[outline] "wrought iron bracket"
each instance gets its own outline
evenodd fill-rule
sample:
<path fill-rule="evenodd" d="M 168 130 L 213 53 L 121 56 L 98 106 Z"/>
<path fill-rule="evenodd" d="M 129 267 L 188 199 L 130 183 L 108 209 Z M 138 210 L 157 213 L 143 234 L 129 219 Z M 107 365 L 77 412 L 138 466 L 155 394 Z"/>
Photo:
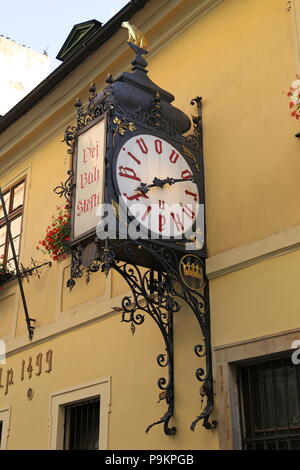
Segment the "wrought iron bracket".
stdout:
<path fill-rule="evenodd" d="M 173 332 L 173 317 L 181 309 L 180 300 L 189 305 L 197 320 L 201 330 L 204 344 L 198 344 L 194 347 L 194 351 L 197 356 L 205 360 L 205 367 L 199 367 L 196 371 L 196 377 L 202 384 L 200 390 L 202 401 L 206 397 L 207 402 L 203 411 L 192 423 L 190 429 L 194 431 L 198 422 L 202 420 L 205 429 L 214 429 L 217 424 L 215 420 L 210 420 L 214 402 L 210 334 L 209 297 L 207 279 L 203 292 L 195 292 L 187 287 L 180 277 L 177 257 L 173 250 L 143 243 L 139 242 L 124 242 L 123 247 L 129 255 L 133 245 L 137 244 L 139 250 L 146 250 L 156 259 L 162 270 L 157 272 L 150 269 L 144 273 L 135 264 L 127 263 L 118 263 L 113 253 L 113 248 L 104 250 L 100 261 L 106 272 L 111 268 L 117 271 L 126 281 L 131 291 L 131 296 L 124 297 L 119 309 L 122 313 L 122 321 L 130 323 L 132 333 L 135 333 L 136 327 L 144 323 L 144 315 L 148 314 L 156 323 L 162 335 L 165 345 L 165 352 L 157 357 L 158 366 L 167 368 L 168 378 L 162 377 L 158 379 L 159 395 L 159 401 L 165 400 L 167 407 L 165 414 L 157 421 L 147 427 L 146 432 L 159 423 L 163 425 L 165 434 L 172 435 L 176 433 L 176 428 L 170 425 L 170 421 L 174 414 L 174 355 Z M 205 264 L 203 259 L 203 269 L 205 269 Z M 107 265 L 110 258 L 110 266 Z"/>
<path fill-rule="evenodd" d="M 151 243 L 142 241 L 130 241 L 110 242 L 107 238 L 105 247 L 99 248 L 99 256 L 87 270 L 90 272 L 103 271 L 107 276 L 112 268 L 121 275 L 129 287 L 130 295 L 126 295 L 123 299 L 120 306 L 112 307 L 116 311 L 122 313 L 122 322 L 130 324 L 131 334 L 135 333 L 137 327 L 144 323 L 146 314 L 155 322 L 162 336 L 165 346 L 165 352 L 158 355 L 157 362 L 159 366 L 165 368 L 167 377 L 160 377 L 157 382 L 159 390 L 159 401 L 165 400 L 167 408 L 163 416 L 146 428 L 147 433 L 154 425 L 162 424 L 166 435 L 174 435 L 177 427 L 169 425 L 174 413 L 174 366 L 173 321 L 174 317 L 184 303 L 190 307 L 196 318 L 202 332 L 203 344 L 195 345 L 194 352 L 205 364 L 198 368 L 195 373 L 196 377 L 202 384 L 200 389 L 201 403 L 206 399 L 206 405 L 204 409 L 196 418 L 191 425 L 190 429 L 194 431 L 198 422 L 202 421 L 205 429 L 215 429 L 217 422 L 211 419 L 214 403 L 210 333 L 210 323 L 209 296 L 207 280 L 203 290 L 195 292 L 184 283 L 180 275 L 178 258 L 174 250 Z M 134 252 L 146 250 L 150 256 L 154 258 L 160 268 L 158 272 L 151 269 L 144 271 L 134 263 L 130 262 L 119 261 L 115 253 L 122 259 L 134 259 Z M 76 251 L 74 268 L 71 272 L 71 278 L 68 282 L 69 287 L 73 288 L 75 284 L 75 279 L 83 276 L 83 270 L 79 269 L 80 263 L 80 251 Z M 205 260 L 202 260 L 202 268 L 205 273 Z"/>
<path fill-rule="evenodd" d="M 31 257 L 31 261 L 30 266 L 26 267 L 22 264 L 20 264 L 20 277 L 26 279 L 29 284 L 29 278 L 34 275 L 36 275 L 40 280 L 41 271 L 42 273 L 43 268 L 52 266 L 52 262 L 50 261 L 42 263 L 38 263 L 37 261 L 32 258 Z"/>

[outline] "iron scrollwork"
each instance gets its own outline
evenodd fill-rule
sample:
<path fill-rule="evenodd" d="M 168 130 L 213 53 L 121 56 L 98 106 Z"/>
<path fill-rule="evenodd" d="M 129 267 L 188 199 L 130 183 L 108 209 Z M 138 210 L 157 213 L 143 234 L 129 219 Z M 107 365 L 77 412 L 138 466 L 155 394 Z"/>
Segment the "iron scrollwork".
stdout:
<path fill-rule="evenodd" d="M 122 322 L 129 323 L 133 335 L 137 327 L 143 324 L 147 314 L 152 318 L 161 332 L 165 345 L 165 352 L 157 355 L 157 365 L 168 370 L 168 377 L 160 377 L 157 382 L 159 390 L 159 401 L 165 400 L 167 407 L 165 414 L 158 420 L 147 427 L 146 432 L 158 424 L 163 424 L 165 435 L 174 435 L 176 431 L 176 426 L 170 426 L 170 421 L 174 414 L 174 357 L 173 334 L 173 317 L 181 309 L 180 300 L 188 304 L 195 315 L 203 335 L 203 345 L 198 344 L 194 347 L 194 351 L 198 358 L 205 359 L 205 367 L 199 367 L 196 371 L 196 377 L 202 384 L 200 390 L 202 401 L 206 396 L 207 402 L 203 411 L 192 423 L 190 429 L 194 431 L 198 422 L 202 420 L 205 429 L 215 429 L 217 422 L 210 419 L 214 404 L 210 336 L 209 305 L 207 286 L 202 293 L 193 291 L 182 280 L 179 273 L 177 257 L 174 251 L 165 247 L 159 247 L 154 244 L 146 244 L 140 241 L 127 241 L 119 244 L 118 249 L 123 248 L 125 253 L 132 254 L 134 247 L 143 250 L 147 250 L 157 261 L 162 268 L 159 272 L 150 269 L 144 272 L 137 266 L 129 262 L 119 262 L 115 255 L 115 248 L 107 243 L 100 256 L 98 267 L 107 274 L 112 269 L 118 272 L 124 279 L 128 285 L 131 292 L 131 296 L 126 295 L 123 299 L 120 307 L 114 307 L 115 311 L 122 312 Z"/>
<path fill-rule="evenodd" d="M 56 187 L 55 187 L 53 191 L 60 197 L 64 196 L 67 202 L 69 207 L 71 206 L 72 197 L 72 193 L 75 186 L 73 182 L 73 177 L 74 175 L 73 170 L 68 170 L 67 174 L 70 176 L 67 179 L 64 183 L 62 182 Z"/>
<path fill-rule="evenodd" d="M 193 134 L 187 136 L 186 138 L 186 142 L 191 145 L 198 148 L 203 149 L 203 138 L 202 115 L 202 97 L 199 97 L 199 96 L 191 100 L 191 105 L 197 105 L 197 115 L 192 115 L 193 129 Z"/>
<path fill-rule="evenodd" d="M 139 267 L 130 263 L 124 262 L 119 263 L 112 255 L 107 254 L 113 250 L 105 248 L 102 253 L 101 259 L 102 269 L 106 274 L 108 269 L 114 269 L 122 276 L 129 286 L 132 295 L 124 297 L 121 303 L 121 307 L 114 309 L 122 312 L 122 322 L 129 323 L 132 335 L 134 334 L 137 327 L 144 323 L 145 315 L 149 315 L 154 321 L 158 327 L 162 335 L 165 345 L 165 352 L 157 355 L 157 362 L 159 366 L 168 370 L 168 378 L 164 377 L 160 377 L 157 382 L 159 390 L 159 401 L 165 400 L 167 405 L 167 410 L 163 416 L 157 421 L 147 427 L 146 432 L 147 434 L 154 425 L 163 424 L 165 435 L 174 435 L 176 432 L 176 426 L 170 426 L 170 421 L 174 413 L 174 372 L 173 329 L 173 316 L 180 308 L 179 304 L 173 297 L 172 278 L 165 274 L 156 272 L 150 269 L 143 273 Z M 130 252 L 132 244 L 132 242 L 125 242 L 123 246 L 125 251 Z M 138 247 L 145 248 L 145 247 L 139 244 Z"/>

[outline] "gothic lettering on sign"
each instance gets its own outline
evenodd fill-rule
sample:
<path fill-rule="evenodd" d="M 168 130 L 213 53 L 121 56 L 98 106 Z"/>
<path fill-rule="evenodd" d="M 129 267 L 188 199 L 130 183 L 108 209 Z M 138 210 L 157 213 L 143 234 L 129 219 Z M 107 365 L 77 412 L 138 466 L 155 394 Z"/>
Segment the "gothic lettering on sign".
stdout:
<path fill-rule="evenodd" d="M 105 119 L 103 119 L 78 136 L 76 159 L 76 185 L 74 211 L 74 224 L 73 240 L 96 228 L 98 220 L 96 213 L 98 206 L 103 202 L 104 174 L 105 135 Z"/>

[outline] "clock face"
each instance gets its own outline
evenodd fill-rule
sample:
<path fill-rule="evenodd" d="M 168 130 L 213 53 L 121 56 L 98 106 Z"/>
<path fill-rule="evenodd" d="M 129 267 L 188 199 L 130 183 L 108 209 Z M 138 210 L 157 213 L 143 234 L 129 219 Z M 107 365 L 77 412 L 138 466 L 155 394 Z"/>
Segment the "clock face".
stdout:
<path fill-rule="evenodd" d="M 130 216 L 139 224 L 143 231 L 150 231 L 155 237 L 174 238 L 186 237 L 192 228 L 197 216 L 199 200 L 199 192 L 197 186 L 193 181 L 193 171 L 186 160 L 175 147 L 165 140 L 149 134 L 143 134 L 132 137 L 125 142 L 118 155 L 116 165 L 116 178 L 122 206 L 126 206 Z"/>

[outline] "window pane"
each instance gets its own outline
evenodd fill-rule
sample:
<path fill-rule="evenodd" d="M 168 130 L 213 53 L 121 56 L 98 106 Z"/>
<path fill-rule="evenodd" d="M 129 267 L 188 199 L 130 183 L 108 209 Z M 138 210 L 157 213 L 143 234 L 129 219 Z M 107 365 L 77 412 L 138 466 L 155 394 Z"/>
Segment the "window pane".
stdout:
<path fill-rule="evenodd" d="M 24 200 L 24 196 L 25 182 L 23 182 L 14 189 L 13 200 L 13 207 L 12 209 L 14 210 L 23 205 Z"/>
<path fill-rule="evenodd" d="M 6 234 L 6 228 L 5 226 L 0 228 L 0 246 L 4 245 L 5 244 Z"/>
<path fill-rule="evenodd" d="M 296 367 L 291 364 L 291 365 L 286 368 L 286 372 L 287 376 L 286 378 L 287 382 L 288 396 L 289 423 L 290 427 L 296 427 L 300 425 L 300 419 L 299 394 L 297 384 L 297 380 Z"/>
<path fill-rule="evenodd" d="M 275 425 L 276 425 L 275 420 L 274 406 L 273 399 L 273 395 L 272 390 L 273 392 L 272 381 L 272 372 L 270 367 L 263 370 L 262 371 L 262 379 L 264 391 L 265 403 L 265 422 L 267 429 L 274 429 Z"/>
<path fill-rule="evenodd" d="M 65 407 L 65 426 L 64 449 L 73 450 L 95 450 L 99 449 L 99 435 L 100 399 L 93 399 L 84 402 L 71 404 Z"/>
<path fill-rule="evenodd" d="M 267 449 L 271 450 L 280 449 L 300 449 L 300 389 L 299 385 L 300 381 L 299 372 L 296 366 L 292 365 L 290 358 L 286 358 L 256 364 L 241 368 L 241 414 L 244 418 L 243 433 L 243 440 L 244 448 L 258 450 Z"/>
<path fill-rule="evenodd" d="M 10 192 L 9 192 L 4 195 L 5 208 L 6 206 L 7 214 L 9 211 L 10 194 Z M 1 203 L 0 204 L 0 219 L 4 217 L 3 209 Z"/>
<path fill-rule="evenodd" d="M 16 253 L 18 258 L 20 238 L 22 226 L 22 214 L 24 198 L 25 182 L 26 181 L 22 181 L 16 186 L 6 190 L 4 197 L 5 205 L 8 213 L 12 235 L 14 242 Z M 0 229 L 0 256 L 2 256 L 5 263 L 13 258 L 12 251 L 9 245 L 9 242 L 7 234 L 7 229 L 4 218 L 3 209 L 0 204 L 0 218 L 2 227 Z"/>
<path fill-rule="evenodd" d="M 15 237 L 20 235 L 21 231 L 21 227 L 22 217 L 20 216 L 12 221 L 10 225 L 11 229 L 12 237 L 15 238 Z"/>
<path fill-rule="evenodd" d="M 17 237 L 13 240 L 16 253 L 17 257 L 18 256 L 19 250 L 20 237 Z M 9 244 L 8 254 L 7 258 L 9 262 L 12 258 L 13 260 L 13 256 L 12 252 L 11 247 Z"/>
<path fill-rule="evenodd" d="M 286 402 L 285 398 L 286 398 L 284 382 L 283 370 L 281 368 L 277 368 L 274 370 L 275 376 L 275 404 L 277 420 L 277 427 L 281 428 L 285 428 L 287 425 L 287 413 Z"/>

